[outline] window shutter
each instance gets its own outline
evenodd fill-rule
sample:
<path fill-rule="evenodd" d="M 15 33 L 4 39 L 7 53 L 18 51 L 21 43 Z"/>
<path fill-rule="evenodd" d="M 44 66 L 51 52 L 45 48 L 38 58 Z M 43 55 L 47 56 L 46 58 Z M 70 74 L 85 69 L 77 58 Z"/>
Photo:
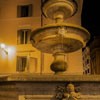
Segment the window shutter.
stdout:
<path fill-rule="evenodd" d="M 33 7 L 31 3 L 29 6 L 29 16 L 30 18 L 33 14 Z"/>
<path fill-rule="evenodd" d="M 21 17 L 21 6 L 17 6 L 17 17 Z"/>

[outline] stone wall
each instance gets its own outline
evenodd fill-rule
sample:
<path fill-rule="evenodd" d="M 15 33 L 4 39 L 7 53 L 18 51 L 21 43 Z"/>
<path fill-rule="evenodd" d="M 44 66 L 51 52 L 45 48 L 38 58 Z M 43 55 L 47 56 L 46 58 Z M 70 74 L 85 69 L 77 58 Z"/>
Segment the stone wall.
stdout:
<path fill-rule="evenodd" d="M 23 75 L 17 74 L 19 75 L 9 75 L 8 77 L 4 78 L 6 80 L 0 80 L 0 100 L 36 100 L 40 100 L 39 95 L 41 98 L 41 100 L 55 100 L 56 94 L 57 95 L 59 90 L 59 86 L 61 89 L 65 89 L 68 84 L 70 83 L 74 85 L 76 90 L 76 91 L 80 92 L 81 96 L 82 97 L 78 100 L 100 100 L 100 77 L 98 76 L 71 76 L 65 75 L 67 76 L 53 75 Z M 27 96 L 27 95 L 32 98 L 30 99 L 20 99 L 21 97 L 23 98 L 23 96 Z M 58 99 L 56 99 L 56 100 L 60 100 Z M 37 96 L 37 99 L 36 98 Z"/>

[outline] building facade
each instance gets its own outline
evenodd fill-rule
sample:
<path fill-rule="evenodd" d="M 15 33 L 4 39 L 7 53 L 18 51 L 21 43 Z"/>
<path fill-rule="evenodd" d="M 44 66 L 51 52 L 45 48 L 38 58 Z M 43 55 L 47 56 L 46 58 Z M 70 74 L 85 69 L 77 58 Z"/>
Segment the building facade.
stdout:
<path fill-rule="evenodd" d="M 90 51 L 91 51 L 90 55 L 91 59 L 91 70 L 92 74 L 100 74 L 100 36 L 96 36 L 90 46 Z"/>
<path fill-rule="evenodd" d="M 91 61 L 90 56 L 90 49 L 91 48 L 88 47 L 84 48 L 82 53 L 83 57 L 83 74 L 91 74 L 91 68 L 90 59 Z"/>

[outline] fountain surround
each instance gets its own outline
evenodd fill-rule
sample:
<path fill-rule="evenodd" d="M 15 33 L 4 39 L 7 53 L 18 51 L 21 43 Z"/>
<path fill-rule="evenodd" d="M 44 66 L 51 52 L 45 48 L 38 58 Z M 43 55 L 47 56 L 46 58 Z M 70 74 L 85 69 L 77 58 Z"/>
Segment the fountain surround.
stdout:
<path fill-rule="evenodd" d="M 42 27 L 37 29 L 32 32 L 31 37 L 30 39 L 33 46 L 45 53 L 48 53 L 53 54 L 55 59 L 54 60 L 50 67 L 52 68 L 50 69 L 56 73 L 62 72 L 66 71 L 68 66 L 67 67 L 67 63 L 63 58 L 66 53 L 70 53 L 78 50 L 85 46 L 89 39 L 90 39 L 90 35 L 88 31 L 82 27 L 80 26 L 65 23 L 64 20 L 71 17 L 72 16 L 74 16 L 77 11 L 78 7 L 76 2 L 73 0 L 48 0 L 43 4 L 42 11 L 46 18 L 47 17 L 51 19 L 56 21 L 55 22 L 55 23 L 42 26 Z"/>

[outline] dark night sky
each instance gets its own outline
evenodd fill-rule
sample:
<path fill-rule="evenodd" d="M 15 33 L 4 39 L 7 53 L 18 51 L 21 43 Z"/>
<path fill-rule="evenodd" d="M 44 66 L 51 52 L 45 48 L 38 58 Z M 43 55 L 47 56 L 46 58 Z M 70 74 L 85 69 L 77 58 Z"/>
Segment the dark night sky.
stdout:
<path fill-rule="evenodd" d="M 100 35 L 99 28 L 100 30 L 100 24 L 99 26 L 100 22 L 99 24 L 100 20 L 99 22 L 100 18 L 100 14 L 99 16 L 100 12 L 100 6 L 99 2 L 100 2 L 99 0 L 83 0 L 84 2 L 83 3 L 82 18 L 82 26 L 86 28 L 91 34 L 91 38 L 88 44 L 90 44 L 93 39 L 94 36 L 96 36 Z"/>

